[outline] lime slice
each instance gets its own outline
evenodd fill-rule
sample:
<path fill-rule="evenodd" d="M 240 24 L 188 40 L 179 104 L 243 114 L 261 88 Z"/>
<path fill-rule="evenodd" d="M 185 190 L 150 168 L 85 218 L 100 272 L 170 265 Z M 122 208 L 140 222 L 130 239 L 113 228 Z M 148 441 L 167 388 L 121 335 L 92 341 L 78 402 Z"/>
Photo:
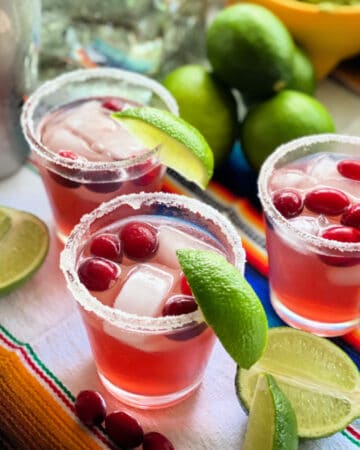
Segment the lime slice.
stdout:
<path fill-rule="evenodd" d="M 266 372 L 273 375 L 281 389 L 289 399 L 297 416 L 298 432 L 300 437 L 315 438 L 329 435 L 343 429 L 356 418 L 360 416 L 360 378 L 358 370 L 350 358 L 338 347 L 330 341 L 305 332 L 285 327 L 270 329 L 268 335 L 268 345 L 262 357 L 250 370 L 238 369 L 236 377 L 236 386 L 239 399 L 247 410 L 251 404 L 259 374 Z"/>
<path fill-rule="evenodd" d="M 275 380 L 272 376 L 267 374 L 259 376 L 256 386 L 254 397 L 252 402 L 244 444 L 241 450 L 296 450 L 298 447 L 298 440 L 296 418 L 295 413 L 288 399 L 278 386 Z"/>
<path fill-rule="evenodd" d="M 18 287 L 31 277 L 41 265 L 44 260 L 48 250 L 49 244 L 49 234 L 46 225 L 37 217 L 29 213 L 6 207 L 0 207 L 0 295 L 6 294 Z"/>
<path fill-rule="evenodd" d="M 148 148 L 154 148 L 161 145 L 158 155 L 162 163 L 174 170 L 187 179 L 197 184 L 204 190 L 213 174 L 214 164 L 214 159 L 212 151 L 203 135 L 195 128 L 185 121 L 166 111 L 150 107 L 143 107 L 141 108 L 130 108 L 123 111 L 112 114 L 112 116 L 119 121 Z"/>
<path fill-rule="evenodd" d="M 248 368 L 257 361 L 265 349 L 267 338 L 267 319 L 261 303 L 255 293 L 240 272 L 222 256 L 216 253 L 202 250 L 184 249 L 176 251 L 178 260 L 207 323 L 212 328 L 226 350 L 240 367 Z"/>

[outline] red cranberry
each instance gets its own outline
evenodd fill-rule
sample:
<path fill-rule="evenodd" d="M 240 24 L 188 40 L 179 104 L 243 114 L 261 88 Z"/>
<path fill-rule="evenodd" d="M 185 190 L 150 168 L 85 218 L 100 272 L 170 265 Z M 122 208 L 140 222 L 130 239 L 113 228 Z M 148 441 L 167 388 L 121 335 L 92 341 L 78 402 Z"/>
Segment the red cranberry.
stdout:
<path fill-rule="evenodd" d="M 352 227 L 348 226 L 333 226 L 328 228 L 322 233 L 322 237 L 326 239 L 352 243 L 360 242 L 360 231 Z"/>
<path fill-rule="evenodd" d="M 137 171 L 143 173 L 143 172 L 148 165 L 150 170 L 149 170 L 142 175 L 133 179 L 133 183 L 137 186 L 147 186 L 154 182 L 156 179 L 160 177 L 162 169 L 162 165 L 158 165 L 154 167 L 152 162 L 147 162 L 140 164 L 136 165 L 135 167 Z M 144 166 L 145 167 L 140 167 L 140 166 Z"/>
<path fill-rule="evenodd" d="M 119 268 L 113 263 L 105 259 L 97 257 L 92 257 L 94 258 L 89 258 L 82 262 L 78 269 L 78 275 L 80 280 L 89 290 L 98 291 L 103 291 L 109 289 L 115 282 L 118 276 L 119 272 Z"/>
<path fill-rule="evenodd" d="M 78 159 L 78 156 L 74 153 L 72 151 L 64 150 L 63 150 L 58 153 L 61 157 L 63 157 L 69 159 L 74 160 Z"/>
<path fill-rule="evenodd" d="M 187 314 L 196 311 L 198 307 L 193 297 L 180 295 L 175 295 L 168 300 L 164 306 L 162 312 L 162 316 L 177 316 L 183 314 Z M 207 328 L 207 324 L 203 322 L 198 323 L 195 321 L 184 327 L 179 329 L 179 331 L 175 331 L 167 334 L 166 337 L 169 339 L 177 341 L 183 341 L 191 339 L 199 335 Z"/>
<path fill-rule="evenodd" d="M 97 425 L 101 424 L 104 420 L 106 415 L 106 406 L 105 402 L 103 398 L 98 392 L 90 390 L 83 390 L 77 395 L 75 403 L 75 408 L 77 416 L 84 424 L 89 425 Z"/>
<path fill-rule="evenodd" d="M 321 235 L 325 239 L 351 243 L 360 243 L 360 231 L 352 227 L 344 226 L 332 226 L 325 230 Z M 320 257 L 322 261 L 329 265 L 336 266 L 351 266 L 360 263 L 360 258 L 343 256 L 339 256 L 321 255 Z"/>
<path fill-rule="evenodd" d="M 124 104 L 122 100 L 115 98 L 106 98 L 102 103 L 102 107 L 111 111 L 121 111 L 123 108 Z"/>
<path fill-rule="evenodd" d="M 174 446 L 172 444 L 166 437 L 161 434 L 157 432 L 149 432 L 144 435 L 143 448 L 143 450 L 175 450 Z"/>
<path fill-rule="evenodd" d="M 136 419 L 124 412 L 120 411 L 116 411 L 107 415 L 105 419 L 105 428 L 107 433 L 114 443 L 124 448 L 130 448 L 137 447 L 142 444 L 144 436 L 143 430 Z"/>
<path fill-rule="evenodd" d="M 120 182 L 106 182 L 102 183 L 100 182 L 96 182 L 94 183 L 86 183 L 84 186 L 89 190 L 93 192 L 106 194 L 104 193 L 109 193 L 117 191 L 121 187 L 122 183 Z"/>
<path fill-rule="evenodd" d="M 325 187 L 315 189 L 307 193 L 305 197 L 305 205 L 310 211 L 321 214 L 331 215 L 335 215 L 342 214 L 347 206 L 351 203 L 345 193 L 337 189 Z"/>
<path fill-rule="evenodd" d="M 57 173 L 50 170 L 48 170 L 48 172 L 52 179 L 58 184 L 62 186 L 70 189 L 74 189 L 80 187 L 80 183 L 77 182 L 67 178 Z"/>
<path fill-rule="evenodd" d="M 120 188 L 123 182 L 117 181 L 106 181 L 108 180 L 112 180 L 116 174 L 109 170 L 105 170 L 97 171 L 92 171 L 86 174 L 91 176 L 92 183 L 85 183 L 84 186 L 89 190 L 93 192 L 100 193 L 107 193 L 114 192 Z"/>
<path fill-rule="evenodd" d="M 156 253 L 158 246 L 157 230 L 152 226 L 146 223 L 140 222 L 130 222 L 124 226 L 120 233 L 120 239 L 121 237 L 124 252 L 129 258 L 136 259 L 148 259 Z"/>
<path fill-rule="evenodd" d="M 276 192 L 273 196 L 272 200 L 276 209 L 287 219 L 292 218 L 298 216 L 301 212 L 303 208 L 303 201 L 301 195 L 297 191 L 289 189 L 283 189 L 280 191 Z"/>
<path fill-rule="evenodd" d="M 354 227 L 360 229 L 360 203 L 349 206 L 347 209 L 346 209 L 341 218 L 341 223 L 344 225 Z"/>
<path fill-rule="evenodd" d="M 180 280 L 180 284 L 181 292 L 185 295 L 187 295 L 191 296 L 192 295 L 192 291 L 185 275 L 182 272 Z"/>
<path fill-rule="evenodd" d="M 47 170 L 49 174 L 54 181 L 62 186 L 72 189 L 78 188 L 80 185 L 80 183 L 72 180 L 51 170 Z M 62 157 L 67 159 L 74 160 L 78 159 L 77 155 L 71 151 L 66 150 L 62 150 L 57 154 Z M 55 164 L 55 170 L 56 166 L 60 171 L 69 175 L 69 176 L 78 174 L 78 170 L 69 168 L 60 167 L 60 165 Z"/>
<path fill-rule="evenodd" d="M 337 169 L 340 174 L 345 177 L 348 178 L 358 181 L 360 181 L 360 160 L 342 160 L 344 161 L 340 161 L 337 165 Z"/>
<path fill-rule="evenodd" d="M 121 260 L 121 243 L 119 238 L 117 235 L 105 233 L 95 237 L 92 241 L 90 247 L 90 252 L 95 256 L 101 257 L 120 262 Z"/>
<path fill-rule="evenodd" d="M 186 314 L 197 310 L 198 306 L 193 297 L 187 296 L 177 295 L 172 297 L 168 300 L 164 306 L 162 311 L 162 315 L 165 316 L 172 315 L 170 316 L 177 315 Z"/>

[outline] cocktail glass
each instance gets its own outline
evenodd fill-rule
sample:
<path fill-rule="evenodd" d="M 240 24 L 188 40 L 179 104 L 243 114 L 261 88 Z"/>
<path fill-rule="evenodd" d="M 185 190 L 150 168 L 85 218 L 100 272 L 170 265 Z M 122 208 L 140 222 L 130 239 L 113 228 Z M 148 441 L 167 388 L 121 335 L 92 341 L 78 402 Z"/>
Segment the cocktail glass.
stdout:
<path fill-rule="evenodd" d="M 263 164 L 258 180 L 259 194 L 266 220 L 266 239 L 269 262 L 269 275 L 271 302 L 278 315 L 291 326 L 325 336 L 342 335 L 358 326 L 360 319 L 360 146 L 360 138 L 333 134 L 324 134 L 297 139 L 279 147 Z M 287 205 L 284 196 L 290 195 L 291 200 Z M 278 206 L 273 205 L 276 198 Z"/>
<path fill-rule="evenodd" d="M 92 161 L 81 158 L 73 159 L 69 148 L 64 148 L 62 153 L 53 151 L 42 142 L 41 129 L 43 122 L 53 111 L 63 107 L 65 109 L 70 103 L 99 98 L 121 99 L 136 105 L 145 105 L 168 110 L 178 116 L 178 110 L 176 102 L 167 90 L 157 82 L 141 75 L 119 69 L 101 68 L 74 71 L 60 76 L 40 86 L 27 100 L 22 113 L 22 125 L 25 136 L 31 148 L 34 160 L 38 167 L 52 207 L 57 233 L 60 239 L 64 241 L 72 228 L 80 219 L 82 215 L 91 211 L 101 203 L 119 195 L 135 192 L 160 190 L 166 168 L 159 161 L 157 157 L 158 147 L 146 150 L 133 156 L 129 154 L 125 159 L 97 161 Z M 104 141 L 95 143 L 106 149 L 108 136 Z M 77 125 L 73 124 L 75 136 L 77 132 Z M 119 146 L 128 144 L 119 142 Z M 95 120 L 94 128 L 98 127 Z"/>
<path fill-rule="evenodd" d="M 140 408 L 159 408 L 177 403 L 191 394 L 200 384 L 215 341 L 215 334 L 206 324 L 199 309 L 185 314 L 148 316 L 125 312 L 114 305 L 125 291 L 128 299 L 130 290 L 125 285 L 135 271 L 150 265 L 161 272 L 162 279 L 155 280 L 150 287 L 138 277 L 133 285 L 134 302 L 154 301 L 165 278 L 170 275 L 175 278 L 169 293 L 172 297 L 179 287 L 180 266 L 174 267 L 175 249 L 182 247 L 209 247 L 204 242 L 212 242 L 212 247 L 224 254 L 231 263 L 243 274 L 245 261 L 244 252 L 239 234 L 226 217 L 213 208 L 194 199 L 179 195 L 164 193 L 142 193 L 122 196 L 105 203 L 83 218 L 70 235 L 61 256 L 61 267 L 70 290 L 78 304 L 91 346 L 98 373 L 105 387 L 115 396 L 124 402 Z M 93 242 L 94 236 L 105 230 L 115 231 L 118 223 L 130 221 L 152 221 L 155 227 L 159 225 L 159 247 L 152 261 L 122 261 L 121 274 L 128 272 L 127 278 L 104 292 L 89 291 L 80 280 L 78 273 L 80 261 L 89 253 L 89 242 Z M 130 303 L 130 308 L 134 311 L 134 303 Z M 184 239 L 184 229 L 187 235 Z"/>

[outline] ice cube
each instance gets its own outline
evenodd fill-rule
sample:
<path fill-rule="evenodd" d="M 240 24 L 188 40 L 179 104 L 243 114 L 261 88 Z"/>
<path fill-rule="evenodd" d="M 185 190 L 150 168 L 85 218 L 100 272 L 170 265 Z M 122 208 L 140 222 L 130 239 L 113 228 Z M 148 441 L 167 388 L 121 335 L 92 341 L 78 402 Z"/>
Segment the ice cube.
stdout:
<path fill-rule="evenodd" d="M 318 218 L 314 217 L 304 216 L 306 217 L 300 216 L 289 220 L 295 227 L 302 231 L 310 234 L 315 236 L 319 234 L 320 228 L 320 224 Z M 299 253 L 306 255 L 311 254 L 311 251 L 306 244 L 304 244 L 303 240 L 298 238 L 294 233 L 283 232 L 280 237 L 288 245 Z"/>
<path fill-rule="evenodd" d="M 99 154 L 103 160 L 116 160 L 128 158 L 144 151 L 144 146 L 126 130 L 127 129 L 110 117 L 108 113 L 103 111 L 100 103 L 96 101 L 89 101 L 72 111 L 66 118 L 66 126 L 83 138 L 88 143 L 91 153 L 88 157 L 93 160 L 99 159 Z"/>
<path fill-rule="evenodd" d="M 122 288 L 113 305 L 113 307 L 129 313 L 145 316 L 155 317 L 160 315 L 163 307 L 168 297 L 169 292 L 175 282 L 173 274 L 166 271 L 164 267 L 159 264 L 140 264 L 130 271 L 126 280 Z M 131 346 L 146 352 L 163 351 L 168 340 L 161 335 L 130 331 L 126 331 L 119 327 L 110 323 L 104 321 L 103 328 L 105 333 Z"/>
<path fill-rule="evenodd" d="M 68 150 L 79 156 L 83 154 L 87 154 L 90 150 L 84 140 L 75 135 L 69 130 L 65 129 L 61 127 L 46 127 L 42 135 L 42 141 L 49 149 L 55 153 L 59 153 L 61 151 Z"/>
<path fill-rule="evenodd" d="M 290 222 L 297 228 L 301 231 L 305 232 L 314 236 L 318 236 L 321 228 L 322 227 L 324 226 L 323 222 L 324 220 L 323 216 L 317 217 L 301 216 L 299 216 L 292 219 L 290 219 Z"/>
<path fill-rule="evenodd" d="M 316 178 L 318 184 L 334 188 L 340 190 L 350 196 L 350 197 L 359 198 L 359 184 L 355 181 L 344 177 L 338 172 L 337 167 L 338 159 L 330 155 L 327 154 L 317 157 L 308 169 L 308 173 L 312 176 Z"/>
<path fill-rule="evenodd" d="M 156 256 L 156 260 L 163 265 L 173 268 L 179 268 L 179 263 L 176 254 L 176 250 L 185 248 L 192 249 L 200 249 L 212 251 L 221 252 L 207 243 L 178 229 L 164 225 L 159 227 L 158 237 L 159 243 L 159 247 Z"/>
<path fill-rule="evenodd" d="M 316 179 L 300 170 L 290 169 L 279 169 L 274 172 L 271 178 L 270 185 L 270 189 L 272 192 L 281 189 L 288 188 L 305 189 L 313 187 L 316 183 Z"/>
<path fill-rule="evenodd" d="M 319 156 L 312 161 L 311 162 L 307 169 L 307 173 L 313 177 L 317 180 L 318 184 L 323 184 L 331 178 L 336 178 L 339 174 L 337 170 L 337 160 L 329 154 L 324 154 Z"/>
<path fill-rule="evenodd" d="M 93 100 L 74 107 L 61 110 L 54 113 L 42 129 L 42 138 L 44 143 L 54 151 L 66 150 L 70 150 L 88 160 L 93 161 L 110 161 L 122 159 L 137 155 L 145 151 L 144 146 L 141 142 L 129 133 L 126 128 L 110 117 L 108 113 L 104 112 L 99 101 Z"/>
<path fill-rule="evenodd" d="M 166 300 L 169 292 L 174 282 L 174 277 L 160 265 L 152 264 L 140 264 L 131 270 L 116 299 L 113 305 L 114 308 L 120 309 L 125 312 L 142 316 L 154 317 L 159 316 Z"/>

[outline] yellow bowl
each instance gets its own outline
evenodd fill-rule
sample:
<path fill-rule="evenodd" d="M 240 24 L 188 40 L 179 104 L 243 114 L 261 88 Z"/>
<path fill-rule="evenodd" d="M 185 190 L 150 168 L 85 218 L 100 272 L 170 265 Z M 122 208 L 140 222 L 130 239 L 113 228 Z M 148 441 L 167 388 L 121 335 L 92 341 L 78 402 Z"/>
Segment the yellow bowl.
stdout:
<path fill-rule="evenodd" d="M 294 0 L 246 0 L 246 2 L 259 4 L 272 11 L 286 26 L 297 43 L 307 51 L 314 64 L 316 73 L 318 79 L 324 78 L 341 60 L 355 55 L 360 52 L 360 4 L 355 6 L 333 6 L 316 5 Z M 238 3 L 239 0 L 228 1 L 228 4 Z"/>

